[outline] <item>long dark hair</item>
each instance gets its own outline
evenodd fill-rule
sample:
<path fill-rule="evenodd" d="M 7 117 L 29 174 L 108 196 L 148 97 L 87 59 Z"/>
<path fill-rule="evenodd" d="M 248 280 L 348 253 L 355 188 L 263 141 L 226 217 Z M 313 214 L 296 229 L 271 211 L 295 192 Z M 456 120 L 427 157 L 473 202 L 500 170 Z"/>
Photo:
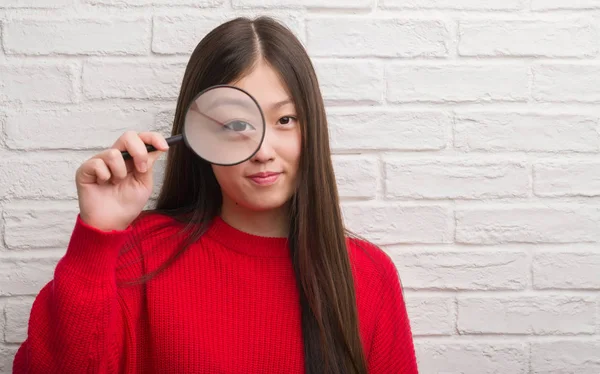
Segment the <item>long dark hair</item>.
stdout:
<path fill-rule="evenodd" d="M 306 374 L 334 374 L 367 373 L 367 365 L 360 336 L 354 284 L 346 244 L 346 232 L 343 226 L 331 157 L 325 109 L 314 68 L 302 44 L 287 27 L 268 17 L 254 19 L 237 18 L 220 25 L 205 36 L 192 53 L 184 75 L 175 113 L 172 131 L 173 135 L 181 133 L 186 108 L 196 94 L 213 85 L 230 83 L 250 72 L 255 64 L 262 59 L 277 71 L 290 92 L 301 124 L 302 145 L 298 176 L 300 183 L 290 202 L 290 215 L 289 240 L 293 266 L 300 294 Z M 187 147 L 180 146 L 169 149 L 164 179 L 154 212 L 168 215 L 185 224 L 186 238 L 183 246 L 161 266 L 139 280 L 144 283 L 174 262 L 184 251 L 206 231 L 214 217 L 219 214 L 222 202 L 221 191 L 210 164 L 198 158 Z"/>

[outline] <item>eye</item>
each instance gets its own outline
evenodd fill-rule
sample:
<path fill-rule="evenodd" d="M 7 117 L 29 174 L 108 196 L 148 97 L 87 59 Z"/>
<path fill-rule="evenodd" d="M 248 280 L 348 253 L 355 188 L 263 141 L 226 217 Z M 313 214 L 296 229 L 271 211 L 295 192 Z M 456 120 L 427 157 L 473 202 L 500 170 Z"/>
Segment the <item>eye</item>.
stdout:
<path fill-rule="evenodd" d="M 287 125 L 291 123 L 292 121 L 296 120 L 296 118 L 292 116 L 285 116 L 281 118 L 280 118 L 278 122 L 283 125 Z"/>
<path fill-rule="evenodd" d="M 255 130 L 255 129 L 252 125 L 247 122 L 240 120 L 235 120 L 224 124 L 223 126 L 225 129 L 230 130 L 236 132 L 240 132 L 248 130 Z"/>

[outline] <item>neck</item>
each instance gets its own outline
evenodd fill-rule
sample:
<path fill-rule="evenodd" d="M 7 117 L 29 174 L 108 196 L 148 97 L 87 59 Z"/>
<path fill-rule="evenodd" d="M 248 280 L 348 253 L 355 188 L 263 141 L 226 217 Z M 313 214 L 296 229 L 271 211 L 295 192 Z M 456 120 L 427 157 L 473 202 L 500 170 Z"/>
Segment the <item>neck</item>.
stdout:
<path fill-rule="evenodd" d="M 255 211 L 247 209 L 224 197 L 221 212 L 221 218 L 231 226 L 241 231 L 258 236 L 269 237 L 288 237 L 289 227 L 288 205 L 284 206 L 278 209 L 274 209 L 262 211 Z"/>

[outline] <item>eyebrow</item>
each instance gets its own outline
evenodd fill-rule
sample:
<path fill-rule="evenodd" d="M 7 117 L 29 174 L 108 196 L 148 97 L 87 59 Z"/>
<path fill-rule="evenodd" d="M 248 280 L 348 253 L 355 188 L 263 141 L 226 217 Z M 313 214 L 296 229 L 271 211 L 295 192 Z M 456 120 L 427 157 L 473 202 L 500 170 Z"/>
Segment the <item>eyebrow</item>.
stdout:
<path fill-rule="evenodd" d="M 293 104 L 293 101 L 289 98 L 286 99 L 272 104 L 271 103 L 271 108 L 274 109 L 276 109 L 288 104 Z"/>
<path fill-rule="evenodd" d="M 238 98 L 221 98 L 210 106 L 217 104 L 219 105 L 217 106 L 230 104 L 233 105 L 241 106 L 245 107 L 249 109 L 253 109 L 254 107 L 249 101 L 237 99 Z M 293 101 L 290 97 L 285 99 L 274 103 L 268 106 L 273 110 L 277 109 L 285 105 L 293 104 Z M 261 105 L 261 109 L 263 109 L 262 107 Z"/>

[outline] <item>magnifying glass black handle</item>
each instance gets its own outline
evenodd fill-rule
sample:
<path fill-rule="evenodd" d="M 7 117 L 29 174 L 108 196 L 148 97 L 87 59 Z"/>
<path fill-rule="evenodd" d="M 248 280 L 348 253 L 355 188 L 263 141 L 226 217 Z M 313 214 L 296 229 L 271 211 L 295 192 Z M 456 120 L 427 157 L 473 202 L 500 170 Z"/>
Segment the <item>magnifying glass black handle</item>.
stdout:
<path fill-rule="evenodd" d="M 180 134 L 165 139 L 167 143 L 169 146 L 179 142 L 183 140 L 183 136 L 184 135 Z M 124 159 L 127 160 L 132 159 L 131 155 L 126 151 L 122 151 L 121 153 Z M 146 145 L 146 148 L 148 152 L 153 152 L 157 150 L 153 145 Z"/>

